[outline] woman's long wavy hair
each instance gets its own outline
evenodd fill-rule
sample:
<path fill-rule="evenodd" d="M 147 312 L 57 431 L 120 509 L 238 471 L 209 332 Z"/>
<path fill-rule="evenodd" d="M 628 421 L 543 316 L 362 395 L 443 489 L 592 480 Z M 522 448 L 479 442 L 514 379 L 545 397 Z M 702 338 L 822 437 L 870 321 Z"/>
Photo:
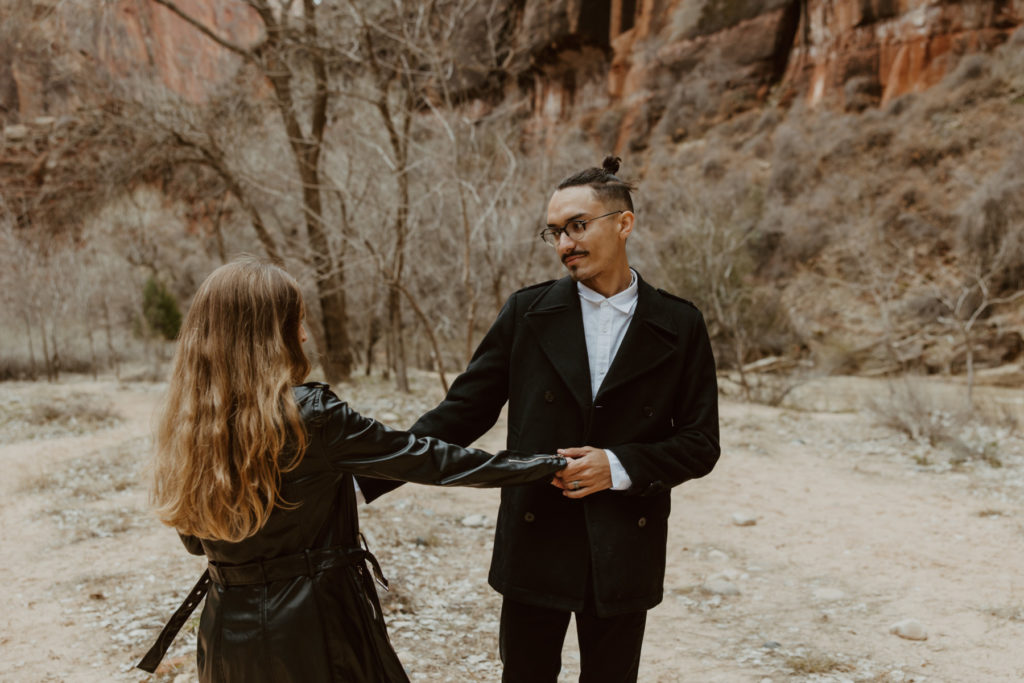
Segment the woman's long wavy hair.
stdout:
<path fill-rule="evenodd" d="M 281 474 L 299 465 L 306 448 L 306 434 L 291 388 L 306 378 L 311 366 L 300 344 L 300 328 L 305 312 L 298 283 L 279 267 L 247 257 L 217 268 L 201 285 L 181 327 L 165 408 L 156 433 L 156 467 L 152 497 L 161 521 L 183 533 L 207 539 L 238 541 L 255 534 L 266 522 L 275 506 L 290 507 L 280 496 Z"/>

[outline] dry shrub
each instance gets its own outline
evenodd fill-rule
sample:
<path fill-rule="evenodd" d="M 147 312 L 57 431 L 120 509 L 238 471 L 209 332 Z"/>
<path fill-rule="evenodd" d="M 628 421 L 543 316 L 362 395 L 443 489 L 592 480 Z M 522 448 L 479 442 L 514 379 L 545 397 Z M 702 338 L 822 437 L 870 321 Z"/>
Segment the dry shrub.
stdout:
<path fill-rule="evenodd" d="M 1020 140 L 1000 170 L 984 179 L 960 207 L 961 220 L 957 235 L 957 245 L 960 258 L 965 262 L 973 265 L 978 274 L 991 274 L 995 294 L 1024 288 L 1024 203 L 1024 140 Z"/>
<path fill-rule="evenodd" d="M 1001 467 L 1003 463 L 1000 456 L 1003 442 L 1014 436 L 1017 429 L 1017 419 L 1004 409 L 995 409 L 982 405 L 969 409 L 959 397 L 941 398 L 923 384 L 904 378 L 902 382 L 891 384 L 888 396 L 874 398 L 868 401 L 868 408 L 874 415 L 879 424 L 907 435 L 912 440 L 942 449 L 948 454 L 950 465 L 957 466 L 972 462 L 983 462 L 992 467 Z"/>
<path fill-rule="evenodd" d="M 29 409 L 28 422 L 32 425 L 46 427 L 58 427 L 73 433 L 84 433 L 116 424 L 122 417 L 108 404 L 97 400 L 95 395 L 76 393 L 69 396 L 33 404 Z"/>
<path fill-rule="evenodd" d="M 986 613 L 997 618 L 1019 623 L 1024 623 L 1024 606 L 1018 605 L 1006 605 L 1008 606 L 992 607 L 986 610 Z"/>
<path fill-rule="evenodd" d="M 992 60 L 990 56 L 983 53 L 974 53 L 963 56 L 955 68 L 945 77 L 947 87 L 956 88 L 969 82 L 979 80 L 989 75 L 992 70 Z"/>
<path fill-rule="evenodd" d="M 833 672 L 849 672 L 855 670 L 852 665 L 838 657 L 827 653 L 819 652 L 811 652 L 787 657 L 784 663 L 793 673 L 806 675 L 817 674 L 825 674 Z"/>

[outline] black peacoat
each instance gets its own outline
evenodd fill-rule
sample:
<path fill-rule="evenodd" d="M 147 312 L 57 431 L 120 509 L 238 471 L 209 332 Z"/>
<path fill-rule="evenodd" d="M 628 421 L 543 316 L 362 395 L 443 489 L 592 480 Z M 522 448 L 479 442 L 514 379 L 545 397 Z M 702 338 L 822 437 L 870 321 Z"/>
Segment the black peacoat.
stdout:
<path fill-rule="evenodd" d="M 199 584 L 209 588 L 199 627 L 197 655 L 201 682 L 286 682 L 333 681 L 352 683 L 391 683 L 408 680 L 391 646 L 366 562 L 377 563 L 360 546 L 352 475 L 356 473 L 430 484 L 476 486 L 514 485 L 539 479 L 546 481 L 566 464 L 564 458 L 503 452 L 495 455 L 389 429 L 351 410 L 324 385 L 309 382 L 294 391 L 310 440 L 300 466 L 282 475 L 281 497 L 293 506 L 274 508 L 266 525 L 251 537 L 237 543 L 182 537 L 189 551 L 209 558 L 209 572 Z M 198 601 L 189 598 L 183 608 Z"/>
<path fill-rule="evenodd" d="M 473 442 L 494 424 L 503 405 L 508 401 L 508 449 L 548 453 L 560 447 L 587 446 L 613 449 L 633 483 L 629 491 L 602 491 L 578 500 L 565 498 L 559 489 L 543 481 L 502 490 L 488 582 L 507 598 L 551 608 L 575 611 L 583 609 L 588 571 L 591 575 L 597 614 L 605 616 L 649 609 L 662 600 L 671 487 L 709 473 L 720 456 L 715 365 L 704 320 L 695 306 L 639 280 L 636 311 L 606 377 L 593 400 L 578 288 L 569 277 L 520 290 L 510 297 L 464 371 L 455 381 L 443 402 L 418 420 L 410 431 L 464 445 Z M 369 499 L 394 486 L 359 480 Z"/>

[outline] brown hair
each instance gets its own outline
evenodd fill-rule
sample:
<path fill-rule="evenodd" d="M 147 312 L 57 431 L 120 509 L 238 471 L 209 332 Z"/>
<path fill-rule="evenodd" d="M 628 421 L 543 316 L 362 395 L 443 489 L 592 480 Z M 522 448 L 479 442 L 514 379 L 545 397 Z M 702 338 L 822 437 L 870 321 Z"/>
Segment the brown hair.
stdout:
<path fill-rule="evenodd" d="M 244 258 L 217 268 L 201 285 L 181 327 L 165 406 L 156 432 L 156 463 L 152 500 L 162 521 L 183 533 L 209 539 L 239 541 L 256 533 L 266 522 L 275 505 L 289 506 L 279 495 L 281 474 L 297 466 L 306 450 L 306 434 L 291 388 L 303 381 L 311 369 L 298 337 L 305 309 L 297 282 L 281 268 L 252 258 Z"/>

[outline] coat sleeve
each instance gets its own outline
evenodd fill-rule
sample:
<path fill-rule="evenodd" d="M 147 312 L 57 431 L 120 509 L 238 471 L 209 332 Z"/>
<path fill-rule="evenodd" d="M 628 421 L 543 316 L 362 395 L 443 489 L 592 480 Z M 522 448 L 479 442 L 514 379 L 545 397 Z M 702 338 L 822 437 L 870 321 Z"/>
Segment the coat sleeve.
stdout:
<path fill-rule="evenodd" d="M 510 451 L 502 451 L 494 455 L 478 449 L 468 449 L 430 437 L 418 437 L 411 433 L 393 430 L 354 411 L 325 388 L 322 420 L 318 420 L 324 451 L 336 471 L 433 485 L 491 487 L 521 484 L 548 478 L 566 466 L 565 458 L 555 455 L 533 455 Z"/>
<path fill-rule="evenodd" d="M 442 402 L 436 407 L 419 418 L 409 431 L 418 436 L 431 437 L 466 447 L 488 431 L 495 423 L 508 397 L 509 358 L 515 325 L 515 294 L 508 299 L 488 332 L 475 351 L 466 370 L 456 378 Z M 401 485 L 392 481 L 385 482 L 357 475 L 359 486 L 368 502 Z"/>
<path fill-rule="evenodd" d="M 717 383 L 714 358 L 705 322 L 699 312 L 684 352 L 686 357 L 685 380 L 678 389 L 674 419 L 676 430 L 668 439 L 650 443 L 629 443 L 613 446 L 613 450 L 631 479 L 632 485 L 625 493 L 629 495 L 655 495 L 688 480 L 704 476 L 712 470 L 720 455 Z"/>

